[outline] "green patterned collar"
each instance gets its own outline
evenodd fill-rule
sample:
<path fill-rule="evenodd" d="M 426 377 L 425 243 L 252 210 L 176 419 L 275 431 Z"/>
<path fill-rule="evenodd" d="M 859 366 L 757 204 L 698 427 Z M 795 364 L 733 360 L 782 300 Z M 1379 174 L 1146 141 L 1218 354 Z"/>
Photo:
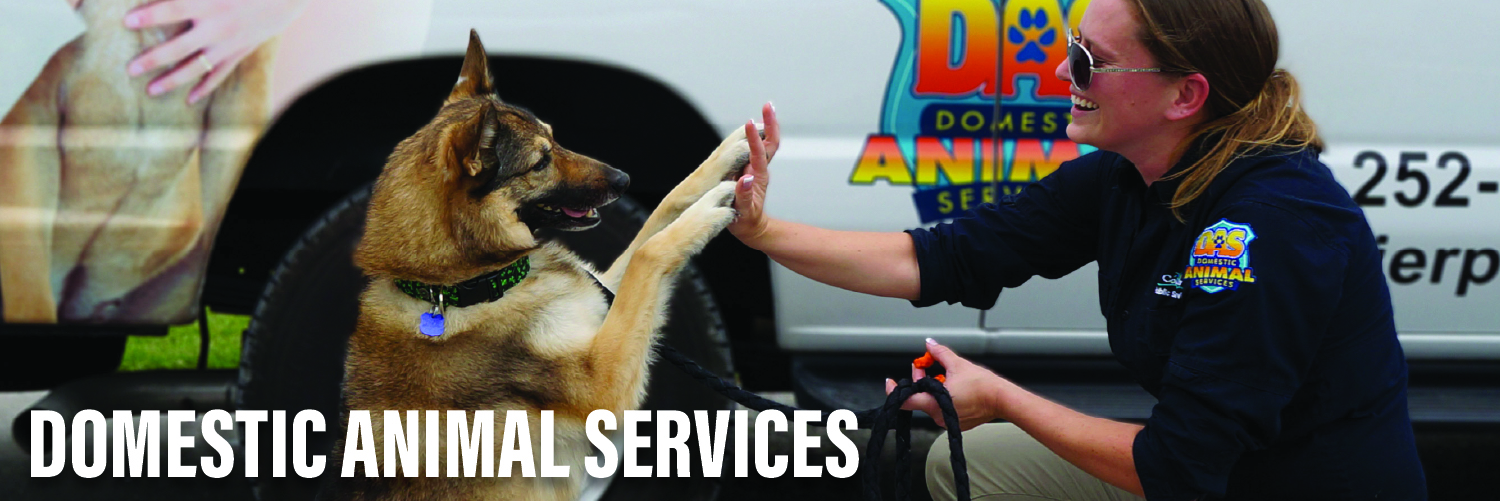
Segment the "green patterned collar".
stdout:
<path fill-rule="evenodd" d="M 410 280 L 395 279 L 395 284 L 401 291 L 410 296 L 433 304 L 439 307 L 464 307 L 497 300 L 504 296 L 505 292 L 515 286 L 527 276 L 530 268 L 529 257 L 523 257 L 504 268 L 455 285 L 432 285 Z"/>

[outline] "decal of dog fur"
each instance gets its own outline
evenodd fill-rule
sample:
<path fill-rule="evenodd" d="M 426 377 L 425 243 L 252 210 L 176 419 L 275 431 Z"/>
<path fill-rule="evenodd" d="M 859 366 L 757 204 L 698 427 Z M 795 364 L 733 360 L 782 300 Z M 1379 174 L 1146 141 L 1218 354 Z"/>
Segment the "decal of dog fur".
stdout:
<path fill-rule="evenodd" d="M 687 260 L 732 221 L 733 182 L 750 154 L 742 129 L 732 135 L 660 204 L 625 252 L 602 274 L 558 244 L 539 242 L 533 235 L 538 228 L 586 229 L 599 223 L 596 208 L 617 199 L 628 183 L 628 176 L 602 163 L 560 147 L 552 137 L 551 128 L 526 111 L 506 104 L 494 94 L 485 51 L 473 32 L 459 80 L 435 119 L 396 148 L 374 187 L 365 232 L 354 259 L 372 281 L 361 297 L 360 319 L 349 343 L 344 392 L 346 409 L 371 410 L 376 456 L 385 460 L 383 410 L 444 410 L 437 477 L 365 478 L 361 468 L 354 478 L 339 478 L 330 489 L 333 499 L 460 499 L 573 500 L 585 474 L 582 457 L 592 452 L 582 425 L 595 408 L 619 412 L 637 408 L 643 400 L 652 345 L 663 323 L 672 284 Z M 495 410 L 495 433 L 503 432 L 506 410 L 526 410 L 533 454 L 540 453 L 540 410 L 554 410 L 556 463 L 570 466 L 571 478 L 524 478 L 519 468 L 495 478 L 447 478 L 447 409 L 466 409 L 471 426 L 475 410 Z M 496 301 L 446 310 L 446 333 L 432 338 L 418 332 L 418 318 L 434 305 L 404 294 L 394 283 L 395 278 L 447 286 L 501 269 L 524 256 L 530 259 L 531 273 Z M 331 474 L 339 474 L 345 444 L 339 443 Z M 599 283 L 618 293 L 611 308 Z M 425 475 L 427 464 L 419 463 L 417 475 Z M 495 436 L 497 462 L 502 440 Z"/>
<path fill-rule="evenodd" d="M 125 13 L 151 0 L 87 0 L 74 2 L 88 29 L 52 55 L 44 69 L 0 123 L 0 243 L 0 294 L 6 323 L 99 322 L 130 323 L 177 323 L 191 320 L 211 241 L 253 144 L 267 120 L 271 44 L 265 44 L 245 58 L 210 97 L 193 106 L 185 102 L 189 85 L 158 97 L 148 97 L 144 87 L 162 71 L 133 78 L 125 74 L 126 63 L 147 48 L 169 39 L 186 27 L 129 30 L 122 23 Z"/>

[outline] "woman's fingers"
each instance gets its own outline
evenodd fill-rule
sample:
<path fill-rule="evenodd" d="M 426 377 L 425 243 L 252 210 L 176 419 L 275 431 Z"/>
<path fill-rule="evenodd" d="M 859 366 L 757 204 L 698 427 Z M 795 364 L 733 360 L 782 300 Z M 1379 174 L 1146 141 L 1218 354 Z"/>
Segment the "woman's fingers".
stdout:
<path fill-rule="evenodd" d="M 132 76 L 139 76 L 159 68 L 181 63 L 204 48 L 204 40 L 200 29 L 190 29 L 170 40 L 152 47 L 129 63 L 127 67 L 128 73 Z M 206 72 L 208 68 L 199 61 L 199 74 Z M 156 80 L 161 82 L 161 77 Z"/>
<path fill-rule="evenodd" d="M 135 9 L 126 14 L 124 22 L 128 28 L 135 29 L 174 24 L 190 20 L 197 14 L 199 9 L 194 9 L 205 2 L 189 0 L 162 0 Z"/>
<path fill-rule="evenodd" d="M 967 360 L 961 357 L 949 348 L 938 343 L 932 338 L 926 339 L 927 347 L 927 351 L 946 369 L 950 370 L 959 365 L 968 363 Z"/>
<path fill-rule="evenodd" d="M 208 97 L 254 49 L 284 29 L 297 15 L 308 0 L 147 0 L 151 2 L 127 13 L 123 19 L 126 26 L 133 29 L 187 25 L 187 29 L 168 40 L 149 47 L 127 64 L 126 72 L 133 77 L 157 73 L 146 89 L 149 95 L 157 96 L 187 85 L 194 86 L 187 96 L 189 104 Z"/>
<path fill-rule="evenodd" d="M 181 86 L 186 85 L 209 74 L 215 69 L 205 56 L 194 56 L 183 59 L 171 70 L 151 82 L 147 87 L 147 93 L 151 96 L 157 96 L 171 91 Z"/>
<path fill-rule="evenodd" d="M 768 223 L 763 214 L 765 198 L 768 188 L 770 175 L 768 167 L 769 162 L 779 144 L 779 126 L 775 120 L 774 111 L 768 102 L 763 108 L 763 116 L 767 121 L 764 128 L 758 127 L 753 120 L 746 122 L 744 131 L 750 152 L 748 162 L 736 187 L 736 199 L 734 204 L 739 216 L 729 227 L 730 232 L 743 242 L 754 247 L 766 230 Z"/>
<path fill-rule="evenodd" d="M 747 121 L 745 128 L 745 135 L 751 151 L 750 152 L 749 165 L 746 169 L 752 174 L 760 174 L 766 167 L 768 163 L 767 145 L 760 136 L 760 132 L 756 125 L 753 121 Z"/>
<path fill-rule="evenodd" d="M 227 79 L 228 75 L 232 73 L 242 59 L 248 56 L 253 49 L 244 49 L 220 63 L 215 65 L 213 71 L 204 76 L 188 95 L 187 101 L 190 105 L 196 103 L 210 94 Z"/>
<path fill-rule="evenodd" d="M 755 175 L 747 174 L 740 178 L 736 186 L 736 197 L 733 204 L 737 214 L 737 219 L 746 219 L 758 217 L 757 205 L 754 199 L 754 185 L 756 181 Z"/>
<path fill-rule="evenodd" d="M 753 121 L 747 121 L 745 128 L 745 133 L 750 150 L 749 162 L 737 186 L 738 194 L 748 196 L 741 196 L 736 199 L 736 209 L 743 215 L 753 208 L 753 198 L 752 193 L 755 187 L 756 179 L 765 168 L 766 164 L 765 155 L 765 146 L 759 137 L 757 129 Z"/>
<path fill-rule="evenodd" d="M 901 409 L 915 411 L 919 410 L 927 413 L 931 416 L 941 416 L 940 411 L 935 399 L 928 394 L 924 393 L 917 393 L 908 398 L 902 405 Z M 896 388 L 896 383 L 888 377 L 885 381 L 886 394 L 888 395 Z M 941 427 L 944 425 L 941 419 L 935 419 Z"/>
<path fill-rule="evenodd" d="M 730 228 L 732 233 L 741 238 L 746 238 L 757 232 L 761 222 L 763 202 L 767 180 L 766 169 L 767 162 L 765 144 L 760 138 L 758 129 L 753 121 L 747 121 L 744 131 L 750 148 L 749 161 L 736 187 L 736 197 L 734 205 L 738 215 L 737 219 Z"/>
<path fill-rule="evenodd" d="M 924 412 L 931 416 L 941 416 L 941 412 L 935 400 L 931 395 L 924 393 L 917 393 L 908 398 L 901 408 L 905 410 L 917 411 L 919 410 Z"/>
<path fill-rule="evenodd" d="M 764 124 L 765 145 L 765 156 L 768 160 L 774 156 L 779 147 L 780 138 L 779 123 L 776 117 L 775 109 L 773 103 L 767 102 L 763 107 L 762 111 Z"/>

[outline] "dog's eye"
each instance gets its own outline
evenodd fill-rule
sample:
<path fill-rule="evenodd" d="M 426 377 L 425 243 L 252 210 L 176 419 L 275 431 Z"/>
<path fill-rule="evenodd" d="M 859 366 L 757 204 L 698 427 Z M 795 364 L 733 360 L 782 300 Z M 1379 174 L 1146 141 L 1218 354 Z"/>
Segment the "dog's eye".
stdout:
<path fill-rule="evenodd" d="M 541 157 L 531 168 L 532 171 L 539 171 L 549 166 L 551 161 L 551 150 L 549 149 L 543 151 Z"/>

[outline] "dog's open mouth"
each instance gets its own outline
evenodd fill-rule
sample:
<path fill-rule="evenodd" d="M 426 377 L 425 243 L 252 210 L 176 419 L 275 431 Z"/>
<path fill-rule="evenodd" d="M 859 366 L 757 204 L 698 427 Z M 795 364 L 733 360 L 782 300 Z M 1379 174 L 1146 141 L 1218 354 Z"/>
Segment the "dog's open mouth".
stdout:
<path fill-rule="evenodd" d="M 555 207 L 541 203 L 535 205 L 544 211 L 553 212 L 553 213 L 560 212 L 571 218 L 579 219 L 584 218 L 598 218 L 598 208 L 577 209 L 566 207 Z"/>
<path fill-rule="evenodd" d="M 571 203 L 559 202 L 554 199 L 538 201 L 528 204 L 521 214 L 522 220 L 533 229 L 548 228 L 554 228 L 566 231 L 576 231 L 591 228 L 601 221 L 599 209 L 603 204 Z"/>

